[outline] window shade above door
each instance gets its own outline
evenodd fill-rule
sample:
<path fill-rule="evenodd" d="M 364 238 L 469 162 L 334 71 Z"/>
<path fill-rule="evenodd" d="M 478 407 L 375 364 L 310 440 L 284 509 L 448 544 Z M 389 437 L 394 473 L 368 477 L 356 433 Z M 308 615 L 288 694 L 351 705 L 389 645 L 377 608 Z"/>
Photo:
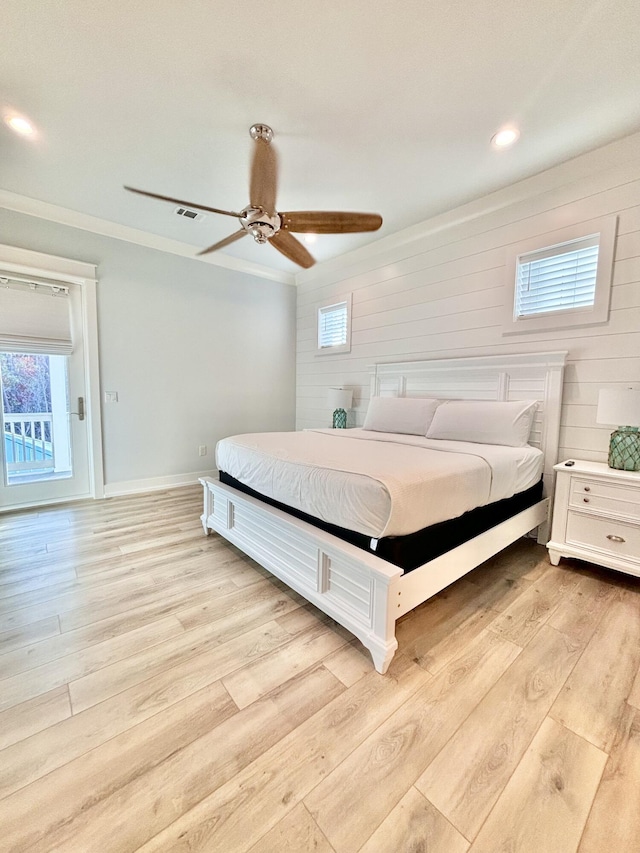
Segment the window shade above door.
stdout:
<path fill-rule="evenodd" d="M 67 286 L 25 280 L 14 278 L 12 274 L 0 272 L 0 351 L 61 355 L 69 355 L 73 349 L 70 310 L 70 301 Z"/>

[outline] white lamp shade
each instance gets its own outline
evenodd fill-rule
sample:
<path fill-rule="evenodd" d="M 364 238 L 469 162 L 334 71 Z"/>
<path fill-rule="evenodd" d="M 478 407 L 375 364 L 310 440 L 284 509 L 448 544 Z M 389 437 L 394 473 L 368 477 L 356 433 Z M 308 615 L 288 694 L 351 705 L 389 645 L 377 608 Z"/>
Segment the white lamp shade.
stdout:
<path fill-rule="evenodd" d="M 330 388 L 329 391 L 328 400 L 329 406 L 333 409 L 350 409 L 352 404 L 353 391 L 339 388 Z"/>
<path fill-rule="evenodd" d="M 617 388 L 615 389 L 601 389 L 599 393 L 596 423 L 618 426 L 640 426 L 640 390 L 628 388 Z"/>

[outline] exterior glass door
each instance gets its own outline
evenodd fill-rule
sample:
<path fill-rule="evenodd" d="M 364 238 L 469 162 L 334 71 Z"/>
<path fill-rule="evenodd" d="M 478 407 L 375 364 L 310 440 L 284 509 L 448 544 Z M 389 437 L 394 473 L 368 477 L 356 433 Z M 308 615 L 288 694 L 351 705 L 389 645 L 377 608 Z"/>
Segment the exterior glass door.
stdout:
<path fill-rule="evenodd" d="M 73 476 L 68 409 L 68 381 L 67 360 L 66 356 L 0 352 L 0 386 L 2 390 L 2 417 L 4 428 L 4 447 L 5 485 L 13 485 Z"/>
<path fill-rule="evenodd" d="M 16 508 L 90 496 L 87 425 L 84 417 L 85 399 L 85 372 L 81 317 L 81 294 L 78 286 L 69 286 L 73 334 L 73 351 L 71 355 L 13 352 L 0 351 L 1 426 L 0 459 L 2 474 L 0 481 L 0 508 Z"/>

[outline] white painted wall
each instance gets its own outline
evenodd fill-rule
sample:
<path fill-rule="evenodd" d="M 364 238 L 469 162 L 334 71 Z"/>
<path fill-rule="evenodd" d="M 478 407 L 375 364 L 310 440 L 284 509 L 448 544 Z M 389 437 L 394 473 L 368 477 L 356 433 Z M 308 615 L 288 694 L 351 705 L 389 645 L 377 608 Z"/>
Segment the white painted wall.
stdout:
<path fill-rule="evenodd" d="M 640 386 L 640 134 L 636 134 L 376 243 L 298 275 L 297 340 L 297 428 L 331 425 L 326 390 L 335 385 L 354 389 L 353 425 L 362 425 L 369 397 L 369 366 L 377 362 L 568 349 L 569 354 L 563 400 L 560 456 L 605 461 L 610 428 L 595 425 L 598 389 L 620 383 Z M 540 236 L 570 224 L 588 221 L 611 213 L 619 216 L 610 317 L 606 324 L 563 331 L 503 336 L 501 324 L 505 281 L 505 261 L 509 246 L 530 238 Z M 341 355 L 315 355 L 316 307 L 353 292 L 352 352 Z"/>
<path fill-rule="evenodd" d="M 215 468 L 213 450 L 218 439 L 233 433 L 292 429 L 294 425 L 295 288 L 30 216 L 0 209 L 0 242 L 97 264 L 101 391 L 118 391 L 119 403 L 102 404 L 105 477 L 107 495 L 143 486 L 185 481 L 185 475 Z M 198 457 L 198 445 L 208 446 L 208 456 Z"/>

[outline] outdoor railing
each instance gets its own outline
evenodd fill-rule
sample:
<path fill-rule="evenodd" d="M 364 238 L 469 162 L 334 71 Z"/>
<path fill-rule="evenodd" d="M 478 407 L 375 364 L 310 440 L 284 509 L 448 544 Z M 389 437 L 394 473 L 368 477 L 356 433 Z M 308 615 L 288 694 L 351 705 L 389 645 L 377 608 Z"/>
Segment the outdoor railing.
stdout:
<path fill-rule="evenodd" d="M 6 466 L 8 472 L 15 472 L 38 469 L 54 469 L 54 459 L 52 417 L 51 413 L 30 413 L 10 414 L 4 413 L 4 433 Z"/>

